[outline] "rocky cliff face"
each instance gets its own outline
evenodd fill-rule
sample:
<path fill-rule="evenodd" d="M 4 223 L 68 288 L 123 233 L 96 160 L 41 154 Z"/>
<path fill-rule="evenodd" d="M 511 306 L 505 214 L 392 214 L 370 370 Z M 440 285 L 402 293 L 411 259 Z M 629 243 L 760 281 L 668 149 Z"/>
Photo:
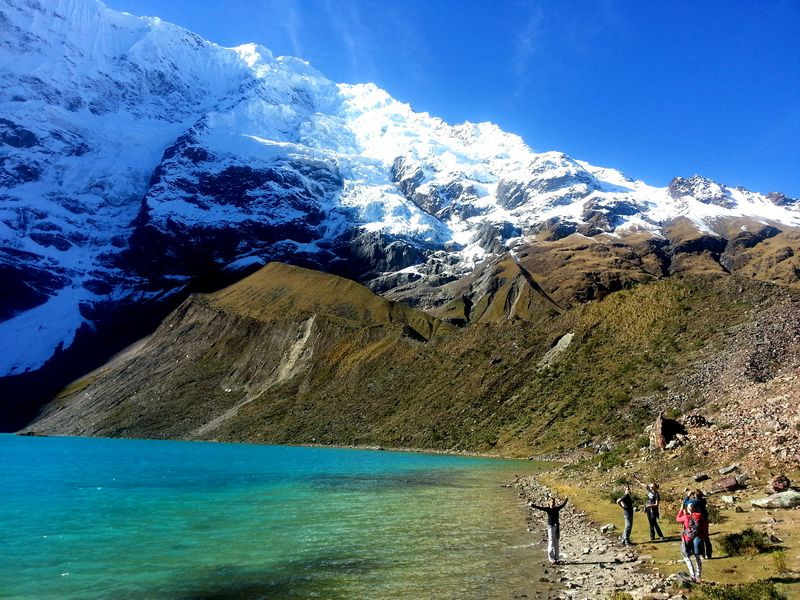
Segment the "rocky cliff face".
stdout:
<path fill-rule="evenodd" d="M 448 312 L 461 322 L 532 315 L 595 298 L 638 281 L 679 272 L 737 272 L 790 284 L 798 282 L 796 227 L 800 224 L 798 201 L 781 194 L 762 195 L 691 176 L 660 189 L 556 152 L 536 153 L 519 138 L 489 123 L 450 125 L 411 108 L 372 85 L 344 85 L 331 82 L 301 59 L 275 56 L 255 44 L 225 49 L 157 18 L 140 18 L 111 11 L 95 0 L 0 0 L 1 52 L 5 71 L 0 86 L 0 280 L 4 290 L 0 305 L 0 372 L 5 382 L 58 381 L 58 373 L 75 370 L 90 348 L 112 350 L 138 333 L 129 323 L 154 321 L 195 289 L 217 289 L 276 259 L 352 277 L 385 294 L 424 308 Z M 517 270 L 507 299 L 524 310 L 496 305 L 503 283 L 490 272 L 513 256 L 535 284 Z M 481 316 L 456 305 L 480 306 L 488 293 Z"/>

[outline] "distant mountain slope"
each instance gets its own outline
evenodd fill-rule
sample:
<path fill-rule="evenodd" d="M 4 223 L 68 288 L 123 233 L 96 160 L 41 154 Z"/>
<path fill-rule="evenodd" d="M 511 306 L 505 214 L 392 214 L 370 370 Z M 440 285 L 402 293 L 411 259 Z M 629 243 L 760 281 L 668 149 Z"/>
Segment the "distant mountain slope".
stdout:
<path fill-rule="evenodd" d="M 626 439 L 639 434 L 661 409 L 690 407 L 707 377 L 709 361 L 723 366 L 726 382 L 769 381 L 800 354 L 797 319 L 798 295 L 773 285 L 727 275 L 678 275 L 610 294 L 603 300 L 540 316 L 535 322 L 518 319 L 476 323 L 460 329 L 402 305 L 390 303 L 351 281 L 295 267 L 273 264 L 219 293 L 190 297 L 149 337 L 102 368 L 67 387 L 28 428 L 42 433 L 290 443 L 358 444 L 489 451 L 521 456 L 607 438 Z M 715 406 L 724 406 L 725 396 L 714 396 Z"/>
<path fill-rule="evenodd" d="M 430 296 L 444 306 L 458 298 L 466 284 L 440 289 L 511 251 L 544 256 L 549 248 L 555 254 L 541 265 L 564 263 L 566 247 L 632 248 L 636 239 L 649 238 L 632 262 L 664 262 L 667 245 L 671 271 L 727 269 L 795 285 L 798 200 L 776 193 L 765 196 L 698 177 L 677 178 L 665 189 L 630 180 L 614 169 L 596 167 L 557 152 L 536 153 L 520 139 L 489 123 L 451 125 L 394 99 L 373 85 L 336 85 L 299 58 L 277 57 L 258 45 L 223 48 L 158 18 L 142 18 L 109 10 L 96 0 L 0 0 L 2 77 L 0 81 L 0 286 L 0 375 L 23 377 L 47 365 L 40 379 L 51 379 L 79 364 L 87 348 L 113 349 L 118 329 L 132 313 L 159 316 L 194 288 L 211 289 L 235 280 L 273 259 L 347 275 L 404 301 L 424 306 Z M 525 267 L 557 303 L 586 300 L 618 287 L 601 272 L 585 274 L 590 287 L 565 290 L 556 273 Z M 492 310 L 485 317 L 507 316 L 508 310 Z M 673 243 L 679 228 L 687 244 Z M 747 252 L 729 253 L 730 244 Z M 764 237 L 765 226 L 779 230 Z M 733 233 L 733 222 L 746 231 Z"/>

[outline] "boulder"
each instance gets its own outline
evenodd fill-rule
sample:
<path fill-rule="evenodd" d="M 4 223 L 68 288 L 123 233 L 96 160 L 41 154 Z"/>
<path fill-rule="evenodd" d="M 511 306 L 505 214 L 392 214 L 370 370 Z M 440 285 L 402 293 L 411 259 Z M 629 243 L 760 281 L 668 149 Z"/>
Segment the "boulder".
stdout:
<path fill-rule="evenodd" d="M 776 493 L 764 498 L 751 500 L 752 505 L 759 508 L 767 508 L 771 509 L 778 508 L 791 508 L 800 507 L 800 492 L 792 489 Z"/>
<path fill-rule="evenodd" d="M 683 424 L 687 427 L 707 427 L 713 424 L 703 416 L 699 414 L 692 414 L 685 416 L 682 420 Z"/>
<path fill-rule="evenodd" d="M 726 475 L 735 471 L 738 470 L 739 466 L 738 464 L 733 464 L 726 467 L 724 467 L 719 469 L 719 474 L 722 475 Z"/>
<path fill-rule="evenodd" d="M 778 475 L 772 479 L 768 487 L 768 492 L 782 492 L 790 489 L 791 483 L 788 477 L 784 475 Z"/>
<path fill-rule="evenodd" d="M 701 482 L 710 479 L 709 475 L 705 473 L 700 473 L 693 476 L 693 480 L 696 482 Z"/>
<path fill-rule="evenodd" d="M 606 533 L 612 531 L 616 529 L 615 525 L 612 523 L 608 523 L 610 524 L 605 525 L 600 528 L 601 533 Z"/>
<path fill-rule="evenodd" d="M 657 418 L 653 426 L 651 438 L 651 446 L 662 450 L 667 449 L 667 445 L 674 440 L 677 434 L 685 435 L 687 432 L 686 428 L 680 422 L 667 418 L 661 413 Z"/>
<path fill-rule="evenodd" d="M 720 498 L 721 502 L 727 504 L 735 504 L 737 500 L 737 496 L 727 495 L 722 495 Z"/>
<path fill-rule="evenodd" d="M 781 544 L 785 541 L 783 539 L 774 534 L 770 534 L 769 537 L 770 542 L 774 544 Z"/>
<path fill-rule="evenodd" d="M 737 489 L 740 485 L 736 478 L 732 477 L 726 477 L 721 479 L 716 480 L 712 485 L 712 492 L 731 491 Z"/>

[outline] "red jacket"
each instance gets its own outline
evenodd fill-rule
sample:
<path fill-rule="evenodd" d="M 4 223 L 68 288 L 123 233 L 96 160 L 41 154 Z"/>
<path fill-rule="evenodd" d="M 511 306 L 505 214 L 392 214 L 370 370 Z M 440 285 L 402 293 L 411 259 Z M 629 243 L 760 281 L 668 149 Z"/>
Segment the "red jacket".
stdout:
<path fill-rule="evenodd" d="M 708 523 L 703 519 L 701 514 L 696 512 L 691 513 L 687 513 L 680 511 L 675 520 L 683 525 L 682 538 L 685 542 L 691 541 L 693 539 L 689 535 L 690 526 L 691 526 L 690 520 L 693 519 L 697 526 L 697 533 L 696 537 L 702 538 L 708 535 Z"/>

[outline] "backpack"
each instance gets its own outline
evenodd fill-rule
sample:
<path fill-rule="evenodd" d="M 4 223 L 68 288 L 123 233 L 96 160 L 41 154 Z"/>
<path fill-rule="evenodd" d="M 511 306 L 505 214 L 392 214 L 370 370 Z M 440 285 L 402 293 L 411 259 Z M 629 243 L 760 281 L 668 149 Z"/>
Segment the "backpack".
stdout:
<path fill-rule="evenodd" d="M 690 513 L 683 533 L 686 540 L 694 540 L 699 534 L 700 525 L 699 520 L 699 513 Z"/>

